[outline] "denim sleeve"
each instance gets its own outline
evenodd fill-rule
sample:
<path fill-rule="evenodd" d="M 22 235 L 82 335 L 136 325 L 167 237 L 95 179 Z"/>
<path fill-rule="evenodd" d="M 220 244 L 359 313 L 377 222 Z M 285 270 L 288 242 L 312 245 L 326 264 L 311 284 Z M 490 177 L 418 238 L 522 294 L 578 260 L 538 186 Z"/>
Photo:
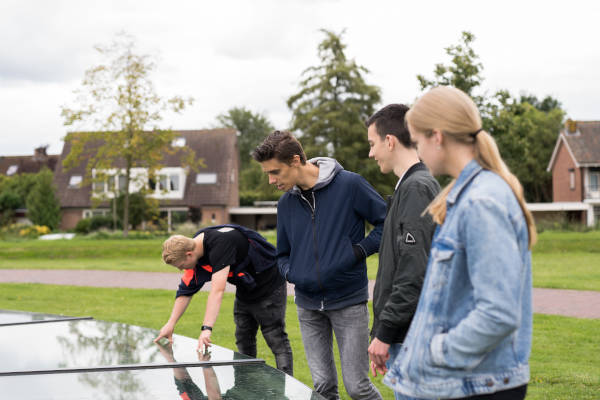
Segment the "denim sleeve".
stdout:
<path fill-rule="evenodd" d="M 367 257 L 377 252 L 379 248 L 383 229 L 383 225 L 386 214 L 386 204 L 384 200 L 366 180 L 361 175 L 356 175 L 354 191 L 353 208 L 356 213 L 375 227 L 362 241 L 358 243 L 365 252 Z"/>
<path fill-rule="evenodd" d="M 286 233 L 283 215 L 285 212 L 280 205 L 278 205 L 277 220 L 277 251 L 276 255 L 277 259 L 277 264 L 280 274 L 287 280 L 290 266 L 289 261 L 289 255 L 291 250 L 289 241 Z"/>
<path fill-rule="evenodd" d="M 493 198 L 480 198 L 469 203 L 462 217 L 464 240 L 467 262 L 467 272 L 473 287 L 474 308 L 454 327 L 447 332 L 435 335 L 429 345 L 434 363 L 455 368 L 473 368 L 505 338 L 518 328 L 522 306 L 521 289 L 523 284 L 522 275 L 524 266 L 517 240 L 517 234 L 505 206 Z"/>

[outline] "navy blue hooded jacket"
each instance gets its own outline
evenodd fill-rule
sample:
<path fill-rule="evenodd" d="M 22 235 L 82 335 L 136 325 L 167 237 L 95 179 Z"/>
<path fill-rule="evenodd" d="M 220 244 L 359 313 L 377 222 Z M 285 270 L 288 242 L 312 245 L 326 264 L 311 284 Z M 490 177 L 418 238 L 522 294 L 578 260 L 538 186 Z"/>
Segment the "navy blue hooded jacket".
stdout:
<path fill-rule="evenodd" d="M 296 304 L 303 308 L 314 310 L 334 310 L 357 304 L 368 300 L 368 282 L 365 258 L 378 251 L 386 212 L 385 201 L 361 175 L 344 170 L 336 160 L 329 158 L 316 158 L 308 161 L 319 166 L 319 176 L 312 193 L 313 198 L 305 198 L 297 186 L 282 196 L 278 202 L 277 223 L 277 261 L 280 272 L 287 280 L 295 285 Z M 360 245 L 365 257 L 356 256 L 352 245 Z M 365 219 L 375 228 L 365 238 Z"/>

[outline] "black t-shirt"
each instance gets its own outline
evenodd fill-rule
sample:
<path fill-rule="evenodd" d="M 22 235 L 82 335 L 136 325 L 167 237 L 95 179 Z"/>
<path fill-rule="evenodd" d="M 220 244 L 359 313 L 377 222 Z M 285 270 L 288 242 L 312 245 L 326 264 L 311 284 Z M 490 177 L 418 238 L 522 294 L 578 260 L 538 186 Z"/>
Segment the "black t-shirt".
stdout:
<path fill-rule="evenodd" d="M 243 262 L 247 257 L 249 244 L 247 238 L 239 231 L 233 228 L 222 228 L 218 230 L 212 229 L 204 231 L 203 245 L 204 249 L 204 256 L 199 259 L 196 266 L 195 276 L 191 279 L 183 278 L 176 295 L 191 295 L 197 292 L 206 281 L 210 281 L 212 274 L 230 265 L 228 281 L 236 286 L 236 297 L 245 302 L 256 302 L 265 297 L 284 282 L 276 267 L 272 267 L 258 274 L 250 263 L 244 272 L 250 275 L 256 283 L 256 287 L 250 289 L 234 276 L 233 271 L 237 265 Z"/>

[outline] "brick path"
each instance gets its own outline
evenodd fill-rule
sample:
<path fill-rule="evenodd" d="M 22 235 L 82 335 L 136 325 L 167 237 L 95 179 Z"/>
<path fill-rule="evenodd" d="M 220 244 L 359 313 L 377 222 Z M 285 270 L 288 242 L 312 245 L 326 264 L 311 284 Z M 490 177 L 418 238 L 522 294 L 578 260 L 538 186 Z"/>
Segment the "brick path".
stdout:
<path fill-rule="evenodd" d="M 181 275 L 174 273 L 131 272 L 125 271 L 73 270 L 16 270 L 0 269 L 0 282 L 9 283 L 36 283 L 81 286 L 139 288 L 176 290 Z M 567 290 L 534 288 L 533 295 L 534 313 L 551 314 L 583 318 L 600 319 L 600 292 L 590 291 Z M 372 296 L 374 281 L 369 281 L 369 287 L 370 299 Z M 288 295 L 293 295 L 293 285 L 288 285 Z M 234 292 L 236 288 L 228 284 L 227 291 Z M 210 284 L 206 284 L 202 290 L 210 290 Z"/>

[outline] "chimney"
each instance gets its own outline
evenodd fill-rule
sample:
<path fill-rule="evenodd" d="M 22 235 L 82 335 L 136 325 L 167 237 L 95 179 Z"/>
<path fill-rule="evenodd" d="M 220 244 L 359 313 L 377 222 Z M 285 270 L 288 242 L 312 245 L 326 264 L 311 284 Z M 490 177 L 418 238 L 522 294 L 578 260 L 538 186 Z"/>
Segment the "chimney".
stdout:
<path fill-rule="evenodd" d="M 46 146 L 42 146 L 37 148 L 35 148 L 34 153 L 33 160 L 39 162 L 43 162 L 47 161 L 48 158 L 46 150 L 48 146 L 47 144 Z"/>
<path fill-rule="evenodd" d="M 565 124 L 565 126 L 567 134 L 568 134 L 572 135 L 577 133 L 577 121 L 574 121 L 570 119 L 568 119 Z"/>

